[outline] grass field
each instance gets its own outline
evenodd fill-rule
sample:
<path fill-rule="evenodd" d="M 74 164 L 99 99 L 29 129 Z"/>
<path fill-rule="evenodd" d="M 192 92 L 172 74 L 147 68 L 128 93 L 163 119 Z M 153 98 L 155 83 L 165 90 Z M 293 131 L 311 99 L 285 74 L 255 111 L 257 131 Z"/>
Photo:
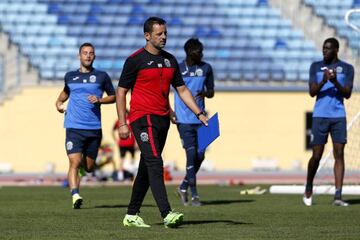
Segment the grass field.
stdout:
<path fill-rule="evenodd" d="M 316 205 L 309 207 L 303 206 L 299 195 L 239 195 L 240 187 L 200 186 L 199 191 L 205 206 L 199 207 L 183 207 L 175 195 L 175 186 L 168 186 L 169 198 L 173 208 L 185 214 L 184 224 L 177 229 L 165 229 L 151 193 L 147 194 L 141 214 L 145 221 L 153 227 L 148 229 L 126 228 L 122 226 L 122 220 L 125 213 L 131 189 L 128 185 L 119 187 L 91 187 L 83 188 L 81 193 L 85 200 L 85 204 L 81 210 L 71 210 L 70 195 L 67 189 L 59 187 L 6 187 L 0 188 L 0 239 L 137 239 L 191 239 L 195 240 L 202 239 L 318 239 L 360 239 L 360 200 L 358 196 L 344 196 L 351 204 L 348 208 L 335 207 L 330 204 L 332 199 L 329 195 L 316 197 Z"/>

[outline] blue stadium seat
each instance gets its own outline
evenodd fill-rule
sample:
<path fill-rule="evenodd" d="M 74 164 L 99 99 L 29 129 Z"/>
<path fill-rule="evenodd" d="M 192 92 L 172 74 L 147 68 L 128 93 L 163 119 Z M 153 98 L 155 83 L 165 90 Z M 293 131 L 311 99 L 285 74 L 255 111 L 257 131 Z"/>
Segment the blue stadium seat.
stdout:
<path fill-rule="evenodd" d="M 55 78 L 60 76 L 69 68 L 78 67 L 76 56 L 78 45 L 90 41 L 95 45 L 98 58 L 95 62 L 102 68 L 107 70 L 113 79 L 118 78 L 124 61 L 133 52 L 145 44 L 142 29 L 143 21 L 149 16 L 156 15 L 165 17 L 169 26 L 168 31 L 169 37 L 166 49 L 175 55 L 180 62 L 186 57 L 182 46 L 189 37 L 199 37 L 205 46 L 204 54 L 205 60 L 213 63 L 217 80 L 248 81 L 296 81 L 304 77 L 299 71 L 309 70 L 307 64 L 322 54 L 316 51 L 314 42 L 306 41 L 302 32 L 293 29 L 290 21 L 282 18 L 279 10 L 271 7 L 267 0 L 200 0 L 196 1 L 190 0 L 179 1 L 175 0 L 54 0 L 12 1 L 8 0 L 0 3 L 0 13 L 5 15 L 0 20 L 3 29 L 10 34 L 12 40 L 20 44 L 22 52 L 29 54 L 32 65 L 40 66 L 45 62 L 44 67 L 39 68 L 47 78 Z M 303 0 L 315 4 L 337 6 L 334 0 Z M 339 11 L 328 11 L 339 19 L 346 8 L 339 8 Z M 347 36 L 351 34 L 342 23 L 342 33 Z M 353 4 L 353 0 L 344 0 L 349 6 Z M 62 62 L 58 65 L 54 64 L 56 60 Z M 334 24 L 341 25 L 334 20 Z M 355 45 L 350 41 L 350 46 Z"/>
<path fill-rule="evenodd" d="M 355 7 L 359 7 L 360 5 L 360 0 L 353 0 L 352 6 Z"/>
<path fill-rule="evenodd" d="M 278 39 L 275 41 L 274 48 L 277 49 L 286 49 L 288 48 L 288 44 L 286 40 L 284 39 Z"/>
<path fill-rule="evenodd" d="M 303 0 L 307 5 L 311 6 L 318 15 L 324 18 L 326 23 L 330 26 L 335 28 L 339 36 L 348 39 L 350 47 L 358 51 L 360 47 L 358 43 L 358 39 L 353 37 L 348 34 L 353 31 L 344 23 L 343 19 L 347 11 L 352 8 L 357 8 L 360 4 L 360 0 L 345 0 L 341 1 L 331 0 L 326 0 L 328 1 L 322 0 L 317 1 L 311 0 Z M 351 16 L 352 20 L 358 18 L 358 15 Z"/>
<path fill-rule="evenodd" d="M 98 25 L 100 23 L 99 19 L 95 16 L 93 15 L 89 15 L 86 20 L 85 24 L 94 25 Z"/>

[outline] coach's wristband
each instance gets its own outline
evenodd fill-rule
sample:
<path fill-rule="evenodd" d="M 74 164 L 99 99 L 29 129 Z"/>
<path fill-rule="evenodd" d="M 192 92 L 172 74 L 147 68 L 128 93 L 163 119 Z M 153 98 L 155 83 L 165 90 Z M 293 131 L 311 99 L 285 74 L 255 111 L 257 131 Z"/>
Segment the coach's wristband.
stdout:
<path fill-rule="evenodd" d="M 124 124 L 120 125 L 119 124 L 119 128 L 127 125 L 127 123 Z"/>
<path fill-rule="evenodd" d="M 204 115 L 206 114 L 202 111 L 196 114 L 196 115 L 199 120 L 200 115 Z"/>

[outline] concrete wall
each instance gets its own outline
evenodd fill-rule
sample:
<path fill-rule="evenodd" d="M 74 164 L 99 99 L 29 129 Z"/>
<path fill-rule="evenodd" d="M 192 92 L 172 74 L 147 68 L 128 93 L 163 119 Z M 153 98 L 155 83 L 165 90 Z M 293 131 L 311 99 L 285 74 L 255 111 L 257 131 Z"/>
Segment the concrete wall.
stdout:
<path fill-rule="evenodd" d="M 214 98 L 207 101 L 207 106 L 211 114 L 219 112 L 221 132 L 221 137 L 212 144 L 207 153 L 208 163 L 212 163 L 217 170 L 247 170 L 251 168 L 253 159 L 260 158 L 274 159 L 278 161 L 281 169 L 291 169 L 294 160 L 299 160 L 303 169 L 306 165 L 311 152 L 305 151 L 305 111 L 311 111 L 314 100 L 306 93 L 284 93 L 276 92 L 268 93 L 246 92 L 218 92 Z M 54 103 L 62 87 L 47 86 L 43 87 L 25 88 L 22 92 L 0 106 L 0 163 L 10 162 L 16 172 L 44 172 L 47 162 L 55 163 L 57 172 L 63 172 L 67 170 L 68 162 L 64 147 L 65 132 L 63 128 L 63 115 L 58 113 L 55 108 Z M 163 155 L 165 161 L 174 161 L 180 169 L 184 169 L 185 163 L 185 157 L 176 128 L 172 126 L 170 130 L 168 140 Z M 112 142 L 111 133 L 112 125 L 116 118 L 115 105 L 102 105 L 103 117 L 103 128 L 104 140 Z"/>

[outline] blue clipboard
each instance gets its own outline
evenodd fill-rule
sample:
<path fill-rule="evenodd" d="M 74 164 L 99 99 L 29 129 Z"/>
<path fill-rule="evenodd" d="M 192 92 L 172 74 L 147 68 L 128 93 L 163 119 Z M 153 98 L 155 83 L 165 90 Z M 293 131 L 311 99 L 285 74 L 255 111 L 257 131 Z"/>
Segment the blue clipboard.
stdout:
<path fill-rule="evenodd" d="M 208 126 L 203 125 L 197 129 L 198 136 L 198 151 L 204 151 L 214 140 L 220 136 L 219 122 L 218 117 L 218 113 L 216 113 L 209 119 L 208 124 Z"/>

